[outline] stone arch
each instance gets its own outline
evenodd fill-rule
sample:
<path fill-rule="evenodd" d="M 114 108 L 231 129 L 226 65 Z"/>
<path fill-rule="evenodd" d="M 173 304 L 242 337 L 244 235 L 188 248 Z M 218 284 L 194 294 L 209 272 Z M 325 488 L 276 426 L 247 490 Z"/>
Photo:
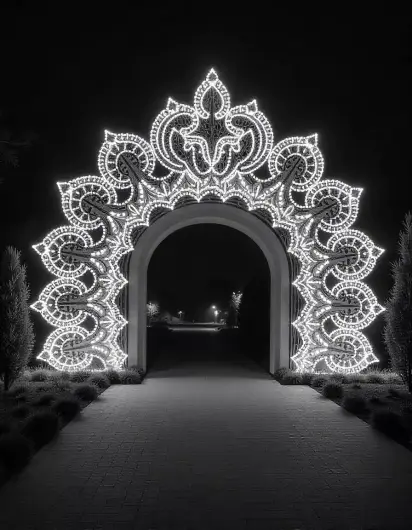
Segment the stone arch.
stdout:
<path fill-rule="evenodd" d="M 282 244 L 274 231 L 248 212 L 224 204 L 214 203 L 200 203 L 182 207 L 164 215 L 150 226 L 139 239 L 128 266 L 128 335 L 127 348 L 129 362 L 146 369 L 146 316 L 147 270 L 153 253 L 163 240 L 177 230 L 192 225 L 210 223 L 225 225 L 242 232 L 253 240 L 263 252 L 269 267 L 271 280 L 270 307 L 271 317 L 270 340 L 270 372 L 273 373 L 278 367 L 289 367 L 290 289 L 289 268 L 287 255 Z"/>

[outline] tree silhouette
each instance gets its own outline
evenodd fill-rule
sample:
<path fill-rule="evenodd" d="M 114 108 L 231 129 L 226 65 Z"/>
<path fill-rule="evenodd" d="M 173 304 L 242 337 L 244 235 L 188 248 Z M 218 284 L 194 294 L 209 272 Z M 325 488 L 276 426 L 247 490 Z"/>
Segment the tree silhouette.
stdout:
<path fill-rule="evenodd" d="M 21 264 L 19 251 L 12 247 L 7 247 L 2 256 L 0 272 L 0 377 L 4 383 L 5 391 L 15 381 L 27 364 L 34 345 L 34 333 L 30 315 L 30 309 L 28 303 L 30 293 L 26 278 L 26 266 Z"/>
<path fill-rule="evenodd" d="M 384 330 L 384 338 L 389 355 L 392 368 L 401 376 L 403 380 L 408 386 L 409 391 L 412 392 L 412 216 L 409 212 L 405 217 L 403 225 L 403 229 L 400 233 L 398 248 L 399 259 L 393 264 L 392 269 L 393 285 L 387 305 L 387 310 L 385 313 L 386 324 Z"/>

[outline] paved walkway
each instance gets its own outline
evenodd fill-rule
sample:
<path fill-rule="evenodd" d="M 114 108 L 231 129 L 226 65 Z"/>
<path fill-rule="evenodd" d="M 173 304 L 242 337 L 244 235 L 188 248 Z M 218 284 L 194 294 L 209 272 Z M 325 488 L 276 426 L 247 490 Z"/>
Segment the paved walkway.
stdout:
<path fill-rule="evenodd" d="M 18 479 L 8 483 L 0 493 L 0 527 L 5 530 L 128 529 L 230 530 L 293 529 L 381 529 L 411 529 L 412 454 L 307 387 L 282 387 L 251 362 L 227 358 L 224 362 L 189 363 L 184 359 L 177 360 L 172 367 L 160 362 L 141 386 L 113 386 L 77 420 L 67 426 L 57 441 L 40 451 L 26 470 Z"/>

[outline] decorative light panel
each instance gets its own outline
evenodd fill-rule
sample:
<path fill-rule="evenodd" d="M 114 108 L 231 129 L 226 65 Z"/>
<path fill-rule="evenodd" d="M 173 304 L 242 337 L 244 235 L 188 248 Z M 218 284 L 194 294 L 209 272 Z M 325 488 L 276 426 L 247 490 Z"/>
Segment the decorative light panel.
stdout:
<path fill-rule="evenodd" d="M 242 199 L 250 212 L 264 209 L 270 216 L 273 229 L 286 229 L 291 237 L 288 252 L 299 258 L 300 272 L 294 284 L 305 301 L 302 311 L 292 324 L 300 333 L 301 345 L 292 359 L 297 371 L 316 371 L 322 361 L 331 371 L 356 372 L 377 361 L 370 344 L 361 331 L 383 310 L 368 286 L 361 281 L 370 273 L 382 251 L 366 235 L 352 227 L 356 219 L 362 190 L 332 179 L 323 179 L 324 163 L 316 135 L 288 138 L 275 144 L 271 126 L 255 101 L 231 108 L 230 95 L 212 69 L 196 91 L 193 107 L 169 99 L 165 108 L 155 119 L 150 134 L 150 143 L 134 134 L 117 134 L 107 131 L 98 156 L 99 176 L 86 176 L 58 184 L 64 213 L 69 223 L 54 230 L 34 247 L 51 273 L 57 277 L 43 291 L 32 307 L 56 328 L 47 339 L 39 358 L 60 370 L 75 370 L 89 367 L 96 356 L 106 367 L 120 368 L 128 356 L 119 346 L 119 334 L 126 324 L 115 299 L 127 282 L 120 270 L 120 258 L 133 250 L 132 233 L 135 228 L 149 226 L 151 212 L 160 206 L 172 211 L 180 199 L 189 197 L 199 202 L 212 194 L 224 202 L 234 198 Z M 155 175 L 156 160 L 169 171 L 163 178 Z M 259 178 L 259 168 L 267 164 L 270 178 Z M 91 273 L 94 282 L 88 288 L 83 280 L 85 273 Z M 85 321 L 91 319 L 94 324 L 86 327 Z"/>

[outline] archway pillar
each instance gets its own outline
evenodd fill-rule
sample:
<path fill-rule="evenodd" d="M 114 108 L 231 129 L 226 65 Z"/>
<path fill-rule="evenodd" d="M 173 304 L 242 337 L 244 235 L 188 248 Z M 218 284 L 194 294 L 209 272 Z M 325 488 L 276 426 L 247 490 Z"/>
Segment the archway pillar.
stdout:
<path fill-rule="evenodd" d="M 129 262 L 128 279 L 128 345 L 127 350 L 129 366 L 135 364 L 146 372 L 147 366 L 147 318 L 146 314 L 147 294 L 147 272 L 150 260 L 154 252 L 161 242 L 174 232 L 190 225 L 213 223 L 224 225 L 242 232 L 249 237 L 260 247 L 268 263 L 270 274 L 270 355 L 269 370 L 272 374 L 280 367 L 289 367 L 290 361 L 290 281 L 288 261 L 284 248 L 274 231 L 253 215 L 235 207 L 224 204 L 199 203 L 182 207 L 166 214 L 149 226 L 141 236 Z"/>

